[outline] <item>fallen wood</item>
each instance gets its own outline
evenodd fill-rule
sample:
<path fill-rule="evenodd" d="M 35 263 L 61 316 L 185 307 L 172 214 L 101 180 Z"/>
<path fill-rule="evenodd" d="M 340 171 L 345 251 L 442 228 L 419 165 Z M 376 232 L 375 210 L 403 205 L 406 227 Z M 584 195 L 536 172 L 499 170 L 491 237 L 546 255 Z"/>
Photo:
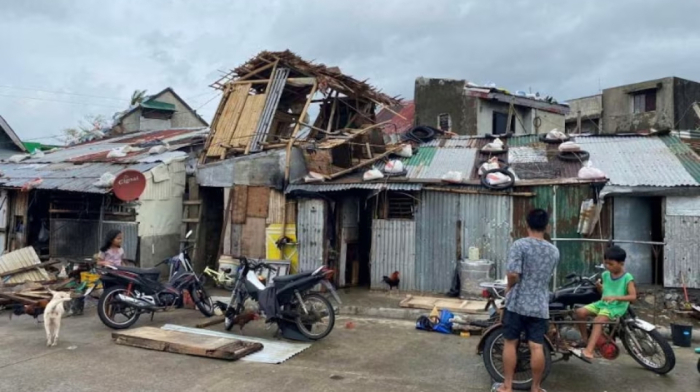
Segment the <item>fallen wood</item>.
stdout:
<path fill-rule="evenodd" d="M 224 318 L 225 317 L 222 316 L 218 317 L 213 317 L 204 322 L 195 325 L 196 328 L 204 328 L 224 322 Z"/>
<path fill-rule="evenodd" d="M 351 172 L 371 164 L 403 148 L 404 147 L 396 147 L 396 148 L 388 150 L 385 153 L 378 155 L 371 159 L 365 161 L 353 167 L 334 173 L 328 176 L 331 179 L 336 178 L 343 175 Z"/>
<path fill-rule="evenodd" d="M 228 360 L 236 360 L 263 349 L 263 345 L 259 343 L 245 342 L 230 338 L 212 337 L 177 331 L 171 331 L 150 327 L 142 327 L 132 330 L 112 333 L 112 337 L 116 344 L 174 353 Z"/>
<path fill-rule="evenodd" d="M 485 313 L 484 309 L 485 309 L 487 301 L 477 301 L 447 298 L 425 297 L 408 295 L 405 299 L 400 302 L 400 306 L 406 308 L 422 309 L 431 310 L 435 307 L 439 309 L 445 309 L 457 313 L 466 313 L 470 314 Z"/>
<path fill-rule="evenodd" d="M 58 259 L 54 259 L 49 261 L 38 264 L 23 267 L 8 271 L 2 272 L 0 274 L 0 278 L 25 272 L 40 268 L 42 268 L 56 264 L 62 261 Z"/>
<path fill-rule="evenodd" d="M 14 294 L 4 293 L 0 292 L 0 298 L 2 298 L 10 300 L 14 302 L 26 305 L 34 305 L 34 306 L 38 305 L 39 301 L 31 300 Z"/>

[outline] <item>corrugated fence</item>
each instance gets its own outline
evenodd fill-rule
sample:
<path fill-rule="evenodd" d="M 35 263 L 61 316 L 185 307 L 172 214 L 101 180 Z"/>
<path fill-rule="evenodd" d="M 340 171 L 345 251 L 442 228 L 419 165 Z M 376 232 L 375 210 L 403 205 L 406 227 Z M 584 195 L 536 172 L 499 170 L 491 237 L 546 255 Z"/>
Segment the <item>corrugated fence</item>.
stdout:
<path fill-rule="evenodd" d="M 298 203 L 297 230 L 297 235 L 299 250 L 299 272 L 303 272 L 313 270 L 324 265 L 324 238 L 326 201 L 319 199 L 301 199 Z"/>
<path fill-rule="evenodd" d="M 388 276 L 395 271 L 400 271 L 400 282 L 399 289 L 406 290 L 419 290 L 415 274 L 415 251 L 416 247 L 415 234 L 415 222 L 411 220 L 400 220 L 374 220 L 372 226 L 371 269 L 371 289 L 384 289 L 388 287 L 383 281 L 383 276 Z"/>

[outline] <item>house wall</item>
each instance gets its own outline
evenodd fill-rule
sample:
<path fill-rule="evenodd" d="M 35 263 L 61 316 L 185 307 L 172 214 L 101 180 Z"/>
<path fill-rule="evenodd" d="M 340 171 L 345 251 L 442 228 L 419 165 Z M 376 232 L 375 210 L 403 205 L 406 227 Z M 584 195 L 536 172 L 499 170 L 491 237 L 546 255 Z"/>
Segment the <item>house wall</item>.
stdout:
<path fill-rule="evenodd" d="M 171 119 L 171 126 L 175 128 L 205 127 L 209 125 L 204 122 L 189 109 L 185 104 L 169 91 L 166 91 L 155 99 L 158 101 L 168 103 L 175 105 L 176 110 Z"/>
<path fill-rule="evenodd" d="M 124 117 L 120 123 L 119 129 L 119 133 L 129 133 L 136 132 L 140 130 L 141 111 L 142 110 L 138 109 Z"/>
<path fill-rule="evenodd" d="M 617 240 L 646 241 L 652 241 L 652 212 L 649 199 L 641 197 L 614 197 L 614 233 L 613 238 Z M 622 243 L 618 244 L 627 252 L 627 261 L 625 265 L 626 270 L 634 276 L 637 283 L 642 284 L 653 284 L 653 272 L 652 250 L 650 245 L 644 244 Z"/>
<path fill-rule="evenodd" d="M 569 100 L 567 102 L 570 108 L 570 112 L 565 117 L 567 133 L 573 133 L 577 132 L 577 119 L 580 113 L 581 119 L 581 129 L 580 133 L 598 134 L 602 123 L 602 115 L 603 111 L 602 100 L 602 94 L 598 94 L 592 96 Z"/>
<path fill-rule="evenodd" d="M 325 235 L 327 214 L 326 201 L 319 199 L 300 199 L 298 203 L 297 228 L 297 234 L 299 250 L 299 272 L 305 272 L 313 270 L 325 264 L 326 237 Z"/>
<path fill-rule="evenodd" d="M 688 288 L 700 289 L 700 265 L 697 258 L 698 252 L 697 242 L 700 237 L 700 197 L 667 197 L 665 212 L 665 239 L 666 245 L 664 251 L 664 287 L 682 287 L 684 282 Z"/>
<path fill-rule="evenodd" d="M 477 99 L 477 121 L 475 134 L 482 135 L 492 134 L 493 128 L 493 112 L 507 114 L 509 110 L 509 104 L 501 102 Z M 531 108 L 515 106 L 515 111 L 519 118 L 514 119 L 515 125 L 515 134 L 527 134 L 532 132 L 532 123 Z"/>
<path fill-rule="evenodd" d="M 700 128 L 700 120 L 692 107 L 694 102 L 700 102 L 700 83 L 679 78 L 674 78 L 674 123 L 676 126 L 672 129 L 685 130 L 694 130 Z"/>
<path fill-rule="evenodd" d="M 445 113 L 450 115 L 452 126 L 451 131 L 461 135 L 475 135 L 477 127 L 476 121 L 477 99 L 464 94 L 466 82 L 462 80 L 434 79 L 420 77 L 415 80 L 414 100 L 415 104 L 415 124 L 438 127 L 438 115 Z"/>
<path fill-rule="evenodd" d="M 634 132 L 654 128 L 658 130 L 674 129 L 674 120 L 676 115 L 674 111 L 674 78 L 665 78 L 656 80 L 622 86 L 603 90 L 602 104 L 604 109 L 603 116 L 603 131 L 608 134 Z M 633 114 L 633 92 L 658 87 L 656 97 L 656 111 Z"/>
<path fill-rule="evenodd" d="M 146 188 L 139 200 L 140 204 L 136 209 L 139 226 L 138 233 L 140 240 L 140 265 L 144 268 L 149 268 L 166 258 L 174 255 L 179 252 L 183 206 L 183 195 L 186 183 L 185 160 L 160 165 L 145 173 L 147 181 Z"/>

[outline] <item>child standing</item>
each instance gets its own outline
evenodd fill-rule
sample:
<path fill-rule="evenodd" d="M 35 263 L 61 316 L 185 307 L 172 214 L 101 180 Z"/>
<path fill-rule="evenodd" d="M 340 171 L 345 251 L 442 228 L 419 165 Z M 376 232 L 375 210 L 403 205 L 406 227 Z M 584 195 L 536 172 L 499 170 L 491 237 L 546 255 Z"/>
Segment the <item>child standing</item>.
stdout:
<path fill-rule="evenodd" d="M 100 249 L 100 251 L 97 257 L 99 265 L 107 266 L 109 265 L 116 266 L 120 266 L 124 255 L 124 251 L 122 247 L 123 235 L 121 231 L 117 230 L 113 230 L 107 233 L 104 244 Z"/>
<path fill-rule="evenodd" d="M 602 286 L 599 280 L 596 284 L 598 289 L 602 294 L 602 299 L 577 310 L 576 315 L 579 320 L 585 320 L 595 315 L 594 323 L 603 323 L 620 318 L 627 312 L 630 303 L 636 301 L 636 289 L 633 276 L 625 270 L 626 252 L 618 246 L 612 246 L 605 251 L 604 258 L 606 270 L 602 275 Z M 593 324 L 591 335 L 587 340 L 588 331 L 585 324 L 580 324 L 581 333 L 584 341 L 589 340 L 586 347 L 582 353 L 583 358 L 589 360 L 594 357 L 594 349 L 602 333 L 603 324 Z"/>

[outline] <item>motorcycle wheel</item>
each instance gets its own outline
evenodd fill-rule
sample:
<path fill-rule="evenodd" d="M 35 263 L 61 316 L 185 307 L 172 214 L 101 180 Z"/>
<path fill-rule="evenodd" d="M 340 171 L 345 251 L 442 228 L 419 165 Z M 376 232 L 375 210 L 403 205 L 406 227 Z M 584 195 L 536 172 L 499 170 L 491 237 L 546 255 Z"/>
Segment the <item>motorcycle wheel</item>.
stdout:
<path fill-rule="evenodd" d="M 315 313 L 321 313 L 322 317 L 327 316 L 327 325 L 317 332 L 312 329 L 319 323 L 319 321 L 315 321 L 309 324 L 307 319 L 305 322 L 303 315 L 299 315 L 294 319 L 299 332 L 309 339 L 314 340 L 319 340 L 327 336 L 333 329 L 335 321 L 335 312 L 331 304 L 325 296 L 318 294 L 307 294 L 302 299 L 307 309 L 309 309 Z M 299 304 L 299 312 L 303 312 L 303 310 Z"/>
<path fill-rule="evenodd" d="M 488 337 L 485 342 L 482 356 L 486 369 L 493 380 L 500 383 L 504 381 L 504 376 L 502 356 L 504 340 L 503 335 L 503 327 L 493 331 Z M 517 351 L 518 358 L 513 381 L 513 389 L 530 391 L 532 382 L 532 375 L 530 367 L 530 352 L 528 343 L 525 341 L 521 341 Z M 542 379 L 543 383 L 551 372 L 552 358 L 551 347 L 547 344 L 543 344 L 543 348 L 545 360 L 545 367 Z"/>
<path fill-rule="evenodd" d="M 233 321 L 237 315 L 242 313 L 244 309 L 244 305 L 238 305 L 236 311 L 232 311 L 231 309 L 227 309 L 225 314 L 224 323 L 224 327 L 226 331 L 230 331 L 233 327 L 235 325 Z"/>
<path fill-rule="evenodd" d="M 634 327 L 625 328 L 625 332 L 621 338 L 623 345 L 628 353 L 634 358 L 636 362 L 646 369 L 661 375 L 669 373 L 675 366 L 675 355 L 673 350 L 668 341 L 661 336 L 657 330 L 647 331 Z M 663 354 L 663 361 L 658 363 L 652 360 L 658 356 L 655 354 Z M 634 334 L 638 342 L 644 346 L 637 347 L 631 335 Z M 651 359 L 643 352 L 639 351 L 654 351 L 654 353 L 649 355 Z"/>
<path fill-rule="evenodd" d="M 194 302 L 196 306 L 205 317 L 210 317 L 214 315 L 214 304 L 212 298 L 208 294 L 202 284 L 194 287 L 190 291 L 190 293 Z"/>
<path fill-rule="evenodd" d="M 138 310 L 117 300 L 115 295 L 123 293 L 127 293 L 127 288 L 123 286 L 111 286 L 103 292 L 98 302 L 97 312 L 100 319 L 107 327 L 114 329 L 126 329 L 132 326 L 139 318 L 141 314 Z M 117 314 L 121 314 L 127 317 L 126 321 L 116 321 L 115 317 Z"/>

